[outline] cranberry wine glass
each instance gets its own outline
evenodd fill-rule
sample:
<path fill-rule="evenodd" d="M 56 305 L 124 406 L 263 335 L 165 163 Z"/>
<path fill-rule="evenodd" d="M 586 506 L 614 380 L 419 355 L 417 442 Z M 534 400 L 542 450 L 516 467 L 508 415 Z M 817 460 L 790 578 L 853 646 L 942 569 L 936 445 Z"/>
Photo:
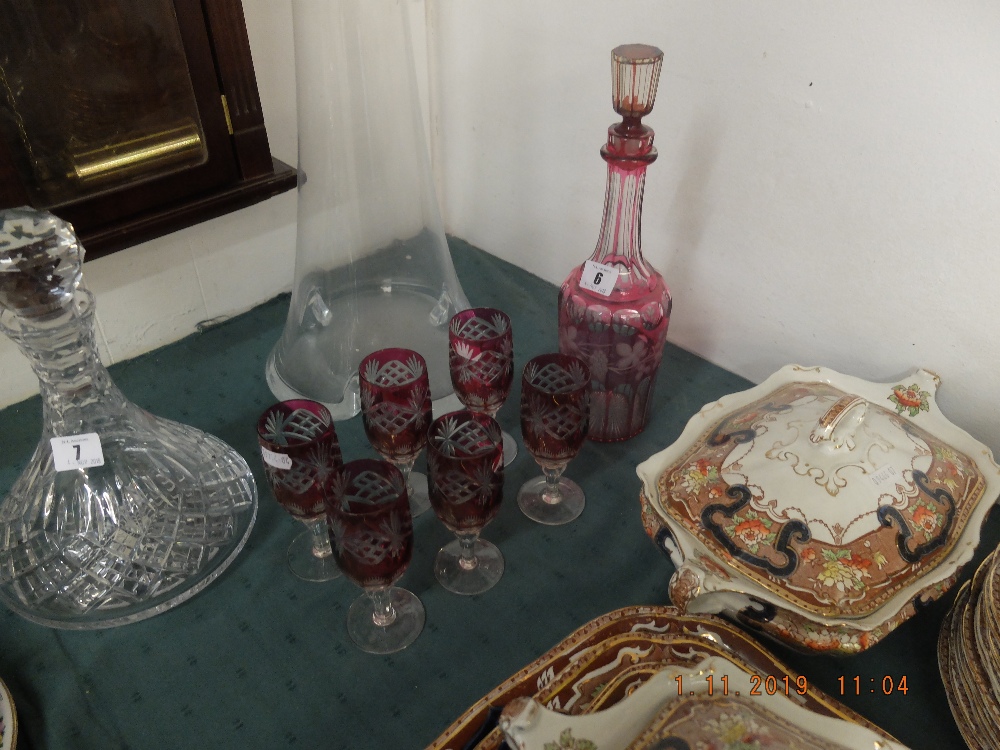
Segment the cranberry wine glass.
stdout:
<path fill-rule="evenodd" d="M 392 585 L 403 573 L 411 562 L 413 547 L 413 527 L 405 480 L 401 472 L 390 463 L 373 459 L 363 459 L 347 463 L 328 483 L 327 519 L 336 559 L 345 576 L 364 589 L 365 593 L 350 606 L 347 621 L 348 633 L 357 646 L 368 653 L 391 653 L 404 649 L 418 637 L 425 623 L 425 610 L 418 597 L 409 591 Z"/>
<path fill-rule="evenodd" d="M 503 447 L 500 426 L 492 417 L 468 411 L 460 411 L 444 415 L 433 422 L 428 434 L 428 456 L 430 499 L 437 516 L 458 538 L 439 549 L 434 568 L 436 578 L 448 591 L 468 595 L 482 593 L 496 584 L 504 572 L 504 557 L 494 544 L 479 538 L 479 533 L 498 513 L 502 499 L 504 474 Z"/>
<path fill-rule="evenodd" d="M 258 440 L 268 482 L 276 499 L 290 515 L 304 523 L 308 529 L 293 539 L 287 553 L 288 564 L 294 574 L 307 581 L 324 581 L 339 577 L 340 573 L 334 560 L 326 528 L 324 499 L 326 481 L 343 465 L 340 447 L 332 418 L 326 406 L 309 400 L 293 400 L 274 404 L 262 414 L 257 423 Z"/>
<path fill-rule="evenodd" d="M 402 473 L 406 481 L 412 515 L 416 517 L 430 508 L 426 476 L 411 471 L 416 459 L 426 443 L 426 434 L 432 415 L 431 397 L 426 362 L 418 352 L 401 348 L 389 348 L 374 352 L 363 359 L 359 365 L 360 391 L 364 429 L 371 444 L 381 456 L 395 465 Z"/>
<path fill-rule="evenodd" d="M 546 525 L 558 525 L 570 522 L 580 515 L 585 505 L 585 494 L 576 483 L 562 476 L 567 464 L 579 451 L 587 435 L 589 420 L 589 400 L 590 370 L 578 357 L 560 354 L 544 354 L 529 361 L 523 371 L 521 401 L 521 425 L 524 444 L 543 470 L 543 476 L 525 482 L 518 494 L 518 505 L 529 518 Z"/>
<path fill-rule="evenodd" d="M 495 418 L 509 394 L 513 379 L 513 346 L 511 320 L 505 313 L 495 308 L 481 307 L 461 311 L 451 318 L 449 329 L 449 365 L 452 383 L 457 396 L 468 410 Z M 517 444 L 512 436 L 503 431 L 504 463 L 508 466 L 516 456 Z"/>

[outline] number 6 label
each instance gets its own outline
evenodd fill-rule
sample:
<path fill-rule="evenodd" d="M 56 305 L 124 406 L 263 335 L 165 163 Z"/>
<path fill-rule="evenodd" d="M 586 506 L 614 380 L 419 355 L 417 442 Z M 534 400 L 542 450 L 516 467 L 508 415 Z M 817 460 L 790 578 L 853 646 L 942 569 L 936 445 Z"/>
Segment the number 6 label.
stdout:
<path fill-rule="evenodd" d="M 97 433 L 86 433 L 72 436 L 54 437 L 50 440 L 55 468 L 57 472 L 101 466 L 105 463 L 100 439 Z"/>
<path fill-rule="evenodd" d="M 603 296 L 609 297 L 614 289 L 619 272 L 614 266 L 602 264 L 589 260 L 585 262 L 580 281 L 580 286 Z"/>

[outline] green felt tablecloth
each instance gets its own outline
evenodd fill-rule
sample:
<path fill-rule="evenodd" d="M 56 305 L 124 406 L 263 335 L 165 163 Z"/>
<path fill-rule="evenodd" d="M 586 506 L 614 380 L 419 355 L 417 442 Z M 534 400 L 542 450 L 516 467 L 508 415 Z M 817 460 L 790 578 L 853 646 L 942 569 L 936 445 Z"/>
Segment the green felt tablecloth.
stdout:
<path fill-rule="evenodd" d="M 546 528 L 526 520 L 513 501 L 519 485 L 539 472 L 524 449 L 506 475 L 505 506 L 482 535 L 498 544 L 506 559 L 506 573 L 494 590 L 469 598 L 452 595 L 435 583 L 432 557 L 452 537 L 430 512 L 415 520 L 415 554 L 401 584 L 418 594 L 427 608 L 426 629 L 411 647 L 387 658 L 363 654 L 346 637 L 346 609 L 360 591 L 344 580 L 314 585 L 294 579 L 285 565 L 285 549 L 300 527 L 275 504 L 263 479 L 254 430 L 257 415 L 274 400 L 264 381 L 265 359 L 284 326 L 288 300 L 283 296 L 222 325 L 150 354 L 109 368 L 116 382 L 133 401 L 156 414 L 190 424 L 217 435 L 240 451 L 253 467 L 260 491 L 259 515 L 246 549 L 220 578 L 192 600 L 154 618 L 117 629 L 83 632 L 52 630 L 27 622 L 0 606 L 0 676 L 12 691 L 20 721 L 19 749 L 114 750 L 156 748 L 258 748 L 401 749 L 425 747 L 470 704 L 588 620 L 623 605 L 668 603 L 667 584 L 674 567 L 642 531 L 635 464 L 677 439 L 688 418 L 707 402 L 749 386 L 749 382 L 668 344 L 660 374 L 651 424 L 641 436 L 622 444 L 588 444 L 567 471 L 586 491 L 587 507 L 581 518 L 565 527 Z M 772 650 L 816 685 L 837 697 L 840 676 L 861 677 L 862 696 L 846 695 L 841 700 L 916 750 L 965 748 L 950 713 L 934 656 L 938 626 L 953 597 L 950 593 L 864 654 L 849 658 L 799 655 L 774 644 Z M 470 302 L 505 309 L 513 320 L 517 369 L 533 355 L 556 349 L 555 287 L 465 243 L 452 240 L 454 262 Z M 6 493 L 36 444 L 41 422 L 38 398 L 0 411 L 0 494 Z M 358 418 L 337 424 L 345 459 L 372 455 Z M 886 675 L 907 678 L 908 693 L 888 696 L 866 691 Z M 498 417 L 507 431 L 518 436 L 518 385 Z M 988 522 L 976 564 L 1000 537 L 996 514 Z M 675 306 L 675 318 L 686 315 L 683 302 Z"/>

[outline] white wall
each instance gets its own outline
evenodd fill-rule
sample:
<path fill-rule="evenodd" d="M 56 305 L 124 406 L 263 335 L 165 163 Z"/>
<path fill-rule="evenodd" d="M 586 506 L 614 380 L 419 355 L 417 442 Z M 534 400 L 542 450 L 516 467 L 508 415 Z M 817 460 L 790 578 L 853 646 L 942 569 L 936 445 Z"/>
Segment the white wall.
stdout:
<path fill-rule="evenodd" d="M 606 169 L 597 152 L 614 117 L 610 104 L 610 49 L 636 40 L 657 45 L 666 53 L 656 107 L 646 122 L 656 130 L 660 159 L 648 170 L 643 226 L 645 256 L 665 275 L 676 302 L 668 339 L 756 382 L 786 363 L 822 364 L 869 379 L 895 382 L 920 365 L 943 377 L 940 402 L 945 413 L 995 450 L 1000 449 L 1000 336 L 1000 251 L 1000 5 L 992 0 L 938 1 L 662 0 L 437 0 L 432 5 L 435 157 L 447 230 L 556 283 L 593 251 L 600 222 Z"/>
<path fill-rule="evenodd" d="M 606 174 L 597 151 L 611 122 L 609 52 L 616 44 L 642 40 L 666 51 L 658 103 L 648 122 L 656 131 L 660 157 L 648 174 L 643 228 L 645 254 L 665 274 L 675 296 L 671 341 L 757 382 L 787 362 L 827 365 L 865 378 L 896 381 L 919 365 L 942 375 L 941 406 L 952 419 L 1000 452 L 999 298 L 1000 167 L 1000 6 L 992 0 L 933 2 L 929 0 L 744 0 L 427 0 L 433 156 L 447 230 L 556 283 L 592 251 L 597 236 Z M 291 286 L 296 198 L 292 194 L 86 265 L 87 282 L 97 295 L 105 361 L 117 361 L 184 335 L 200 320 L 244 310 Z M 294 71 L 289 0 L 243 0 L 273 153 L 295 163 Z M 34 379 L 17 350 L 5 340 L 0 342 L 2 403 L 20 400 L 34 389 Z M 238 286 L 225 279 L 233 264 L 247 269 Z"/>

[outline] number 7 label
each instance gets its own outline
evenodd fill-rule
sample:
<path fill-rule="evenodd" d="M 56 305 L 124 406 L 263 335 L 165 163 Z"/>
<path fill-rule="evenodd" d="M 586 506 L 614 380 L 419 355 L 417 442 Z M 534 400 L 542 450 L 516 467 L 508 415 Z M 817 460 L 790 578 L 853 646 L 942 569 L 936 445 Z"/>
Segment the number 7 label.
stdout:
<path fill-rule="evenodd" d="M 54 437 L 50 439 L 54 466 L 57 472 L 101 466 L 105 463 L 99 435 L 94 432 L 70 436 Z"/>

